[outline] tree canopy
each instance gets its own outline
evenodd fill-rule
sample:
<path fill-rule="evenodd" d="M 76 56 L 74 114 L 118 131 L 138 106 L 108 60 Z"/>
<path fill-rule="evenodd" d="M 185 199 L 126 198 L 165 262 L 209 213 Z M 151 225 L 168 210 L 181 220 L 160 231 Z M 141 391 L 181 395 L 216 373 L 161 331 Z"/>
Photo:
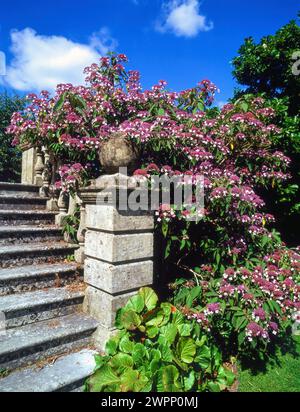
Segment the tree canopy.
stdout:
<path fill-rule="evenodd" d="M 300 108 L 300 75 L 296 75 L 293 69 L 300 59 L 300 27 L 295 20 L 291 22 L 279 29 L 275 34 L 263 37 L 257 44 L 252 37 L 246 38 L 243 44 L 238 51 L 238 56 L 234 58 L 233 62 L 234 68 L 233 74 L 239 84 L 246 87 L 245 93 L 265 93 L 269 98 L 280 97 L 288 97 L 290 102 L 289 108 L 290 114 L 295 114 L 299 112 Z M 242 91 L 237 91 L 238 95 Z"/>

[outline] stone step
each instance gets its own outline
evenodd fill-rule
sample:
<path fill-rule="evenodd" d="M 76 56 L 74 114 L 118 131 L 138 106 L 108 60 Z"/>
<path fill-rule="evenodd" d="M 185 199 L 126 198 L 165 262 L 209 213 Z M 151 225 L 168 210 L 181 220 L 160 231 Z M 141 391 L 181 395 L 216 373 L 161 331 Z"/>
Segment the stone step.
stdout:
<path fill-rule="evenodd" d="M 39 192 L 39 187 L 35 185 L 24 184 L 18 183 L 14 183 L 0 182 L 0 197 L 1 195 L 8 196 L 16 195 L 31 196 L 38 196 Z"/>
<path fill-rule="evenodd" d="M 16 245 L 0 246 L 0 268 L 6 268 L 14 266 L 19 266 L 43 263 L 53 263 L 64 260 L 73 255 L 75 250 L 78 248 L 78 245 L 71 245 L 64 242 L 52 242 L 48 243 L 44 242 L 40 243 L 36 243 Z"/>
<path fill-rule="evenodd" d="M 43 211 L 35 210 L 0 210 L 0 226 L 7 225 L 22 225 L 27 224 L 31 225 L 34 224 L 39 225 L 43 224 L 45 225 L 50 224 L 54 224 L 56 212 Z"/>
<path fill-rule="evenodd" d="M 59 358 L 52 364 L 47 365 L 41 369 L 34 367 L 24 369 L 19 371 L 13 372 L 8 376 L 0 380 L 0 392 L 69 392 L 73 391 L 78 392 L 82 392 L 86 380 L 93 372 L 95 368 L 95 362 L 94 358 L 96 351 L 85 349 L 78 352 L 65 355 Z"/>
<path fill-rule="evenodd" d="M 5 316 L 5 328 L 8 329 L 46 320 L 67 315 L 81 310 L 84 296 L 83 285 L 80 285 L 78 291 L 72 291 L 71 287 L 53 288 L 46 290 L 41 290 L 19 294 L 9 295 L 0 297 L 0 313 Z"/>
<path fill-rule="evenodd" d="M 23 225 L 11 226 L 5 225 L 7 226 L 0 226 L 0 245 L 4 245 L 22 243 L 47 242 L 45 241 L 51 242 L 49 241 L 56 242 L 62 240 L 63 238 L 62 230 L 56 226 L 37 226 Z"/>
<path fill-rule="evenodd" d="M 43 198 L 36 196 L 27 196 L 21 195 L 23 196 L 17 195 L 13 196 L 9 195 L 0 195 L 0 210 L 45 210 L 48 198 Z"/>
<path fill-rule="evenodd" d="M 98 324 L 93 318 L 81 313 L 71 314 L 51 321 L 45 321 L 30 325 L 8 330 L 5 334 L 0 335 L 0 369 L 9 371 L 24 366 L 28 366 L 47 359 L 48 357 L 69 352 L 73 350 L 83 348 L 92 344 L 92 335 L 96 329 Z M 5 381 L 8 377 L 0 381 L 0 391 L 5 387 Z M 76 369 L 75 363 L 72 368 Z M 69 379 L 66 375 L 64 379 Z"/>
<path fill-rule="evenodd" d="M 17 293 L 32 291 L 39 289 L 61 286 L 65 286 L 74 282 L 82 281 L 82 270 L 78 264 L 74 263 L 57 263 L 59 264 L 33 265 L 25 266 L 14 268 L 0 269 L 0 296 Z"/>

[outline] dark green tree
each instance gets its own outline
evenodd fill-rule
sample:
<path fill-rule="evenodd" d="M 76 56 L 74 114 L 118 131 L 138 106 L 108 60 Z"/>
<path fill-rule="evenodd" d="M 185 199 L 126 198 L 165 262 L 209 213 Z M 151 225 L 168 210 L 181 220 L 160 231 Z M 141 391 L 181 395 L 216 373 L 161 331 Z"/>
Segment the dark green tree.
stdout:
<path fill-rule="evenodd" d="M 238 51 L 238 56 L 234 58 L 233 63 L 234 69 L 233 74 L 240 85 L 244 86 L 243 90 L 237 91 L 237 94 L 245 93 L 252 94 L 265 93 L 268 98 L 289 98 L 289 114 L 294 115 L 299 113 L 300 107 L 300 75 L 295 74 L 300 68 L 300 27 L 296 21 L 292 21 L 280 29 L 274 34 L 262 38 L 260 42 L 256 43 L 252 37 L 247 38 Z"/>
<path fill-rule="evenodd" d="M 292 159 L 291 170 L 292 178 L 288 183 L 277 188 L 277 196 L 264 194 L 268 201 L 268 207 L 276 216 L 278 223 L 278 228 L 282 233 L 284 240 L 293 245 L 300 244 L 300 235 L 296 228 L 300 219 L 300 27 L 295 20 L 280 28 L 275 34 L 264 37 L 256 44 L 252 37 L 246 39 L 238 52 L 238 56 L 233 59 L 234 70 L 233 74 L 238 83 L 243 87 L 235 91 L 234 101 L 241 96 L 254 95 L 259 95 L 267 99 L 270 106 L 276 110 L 277 118 L 273 121 L 283 130 L 274 140 L 274 148 L 282 151 Z"/>
<path fill-rule="evenodd" d="M 22 110 L 24 107 L 25 103 L 24 99 L 18 96 L 11 96 L 6 92 L 0 95 L 0 181 L 15 182 L 20 181 L 21 165 L 21 152 L 16 148 L 11 146 L 11 141 L 12 137 L 6 133 L 6 129 L 10 122 L 10 118 L 14 112 Z"/>

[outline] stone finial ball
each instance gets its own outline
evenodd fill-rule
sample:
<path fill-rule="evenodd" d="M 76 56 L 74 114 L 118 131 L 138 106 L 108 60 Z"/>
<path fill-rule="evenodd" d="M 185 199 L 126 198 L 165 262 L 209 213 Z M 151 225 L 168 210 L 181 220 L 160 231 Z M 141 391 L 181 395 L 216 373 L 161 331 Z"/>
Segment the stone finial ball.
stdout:
<path fill-rule="evenodd" d="M 127 167 L 129 174 L 138 168 L 138 163 L 140 155 L 139 151 L 136 145 L 132 142 L 128 140 L 127 136 L 121 133 L 114 133 L 104 142 L 100 146 L 99 157 L 101 165 L 107 173 L 112 174 L 118 173 L 120 167 Z"/>

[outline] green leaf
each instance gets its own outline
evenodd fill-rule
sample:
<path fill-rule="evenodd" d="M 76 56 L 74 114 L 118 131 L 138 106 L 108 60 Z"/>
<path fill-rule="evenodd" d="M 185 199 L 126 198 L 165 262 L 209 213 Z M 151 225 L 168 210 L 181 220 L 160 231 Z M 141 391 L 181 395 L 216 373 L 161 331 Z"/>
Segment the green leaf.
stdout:
<path fill-rule="evenodd" d="M 150 352 L 150 359 L 155 360 L 160 360 L 162 357 L 161 352 L 157 349 L 152 349 Z"/>
<path fill-rule="evenodd" d="M 69 96 L 69 98 L 70 102 L 73 108 L 86 109 L 87 105 L 86 106 L 86 101 L 79 95 L 75 95 L 73 94 Z"/>
<path fill-rule="evenodd" d="M 241 332 L 240 334 L 239 332 L 238 339 L 238 343 L 240 347 L 243 343 L 244 343 L 246 335 L 245 332 Z"/>
<path fill-rule="evenodd" d="M 196 354 L 196 345 L 193 339 L 185 337 L 181 337 L 178 342 L 176 348 L 177 353 L 179 358 L 180 359 L 184 362 L 189 364 L 193 362 L 195 354 Z"/>
<path fill-rule="evenodd" d="M 178 310 L 173 314 L 173 323 L 177 325 L 178 326 L 185 323 L 186 321 L 186 319 L 182 313 Z"/>
<path fill-rule="evenodd" d="M 104 366 L 96 371 L 88 380 L 88 386 L 90 391 L 93 392 L 102 392 L 105 387 L 108 386 L 115 384 L 119 384 L 120 382 L 120 378 L 114 373 L 109 365 L 104 365 Z"/>
<path fill-rule="evenodd" d="M 155 326 L 150 326 L 152 327 L 147 328 L 146 332 L 148 337 L 151 339 L 152 339 L 157 336 L 159 332 L 159 328 Z"/>
<path fill-rule="evenodd" d="M 165 344 L 161 344 L 159 347 L 160 353 L 161 353 L 161 357 L 164 362 L 172 362 L 173 360 L 173 354 L 170 348 L 170 347 Z"/>
<path fill-rule="evenodd" d="M 179 391 L 180 387 L 180 385 L 178 381 L 179 375 L 179 373 L 176 367 L 172 365 L 169 365 L 159 371 L 159 376 L 157 384 L 157 391 L 160 392 L 175 392 Z"/>
<path fill-rule="evenodd" d="M 144 363 L 148 356 L 148 353 L 144 345 L 140 343 L 137 343 L 134 348 L 133 352 L 132 353 L 132 357 L 135 364 L 138 367 Z"/>
<path fill-rule="evenodd" d="M 135 370 L 131 369 L 124 371 L 124 373 L 121 377 L 121 382 L 120 386 L 121 392 L 135 392 L 135 386 L 138 380 L 139 376 L 139 372 Z"/>
<path fill-rule="evenodd" d="M 148 315 L 145 320 L 146 324 L 146 326 L 160 326 L 164 318 L 164 313 L 161 309 L 157 310 L 157 309 L 148 314 Z"/>
<path fill-rule="evenodd" d="M 219 384 L 218 384 L 214 382 L 209 382 L 208 385 L 208 389 L 212 392 L 221 392 L 221 388 L 220 388 Z"/>
<path fill-rule="evenodd" d="M 184 387 L 185 391 L 190 391 L 193 387 L 195 383 L 195 372 L 193 371 L 191 371 L 189 375 L 189 376 L 184 378 Z"/>
<path fill-rule="evenodd" d="M 180 336 L 186 337 L 190 336 L 191 331 L 191 327 L 193 327 L 189 324 L 181 324 L 183 325 L 178 325 L 178 329 Z"/>
<path fill-rule="evenodd" d="M 160 332 L 160 336 L 162 336 L 165 338 L 169 345 L 172 345 L 175 340 L 176 336 L 178 332 L 176 325 L 170 323 L 165 326 L 161 327 Z"/>
<path fill-rule="evenodd" d="M 143 310 L 145 306 L 144 300 L 142 296 L 139 294 L 134 296 L 127 302 L 125 308 L 128 309 L 132 310 L 138 313 L 141 313 Z"/>
<path fill-rule="evenodd" d="M 95 361 L 96 365 L 97 370 L 98 369 L 102 367 L 105 363 L 107 363 L 110 358 L 107 356 L 105 356 L 99 355 L 98 354 L 94 356 Z M 0 369 L 0 373 L 1 375 L 1 371 Z"/>
<path fill-rule="evenodd" d="M 135 346 L 135 343 L 131 341 L 130 340 L 128 336 L 124 336 L 120 341 L 119 346 L 120 350 L 125 353 L 130 353 L 130 355 L 133 351 Z"/>
<path fill-rule="evenodd" d="M 138 328 L 138 325 L 139 327 L 141 323 L 141 319 L 140 317 L 137 313 L 132 310 L 126 310 L 122 312 L 120 320 L 123 327 L 128 330 L 132 331 Z"/>
<path fill-rule="evenodd" d="M 205 370 L 210 367 L 211 361 L 211 354 L 210 349 L 206 346 L 202 345 L 197 351 L 197 356 L 195 357 L 194 362 L 200 366 L 202 370 L 203 369 Z"/>
<path fill-rule="evenodd" d="M 146 307 L 149 311 L 154 309 L 156 306 L 158 301 L 158 297 L 154 291 L 154 290 L 148 287 L 144 287 L 139 290 L 139 294 L 143 299 Z"/>
<path fill-rule="evenodd" d="M 66 97 L 66 92 L 64 92 L 57 101 L 53 108 L 53 111 L 58 111 L 63 107 Z"/>
<path fill-rule="evenodd" d="M 160 360 L 153 359 L 150 364 L 150 370 L 153 375 L 159 370 L 161 364 Z"/>
<path fill-rule="evenodd" d="M 119 339 L 118 339 L 115 337 L 113 337 L 106 343 L 105 350 L 107 354 L 112 356 L 115 355 L 117 350 Z"/>
<path fill-rule="evenodd" d="M 127 354 L 123 353 L 119 353 L 113 357 L 110 361 L 110 364 L 113 369 L 117 371 L 118 374 L 123 373 L 124 370 L 128 368 L 132 368 L 133 366 L 133 358 Z"/>

